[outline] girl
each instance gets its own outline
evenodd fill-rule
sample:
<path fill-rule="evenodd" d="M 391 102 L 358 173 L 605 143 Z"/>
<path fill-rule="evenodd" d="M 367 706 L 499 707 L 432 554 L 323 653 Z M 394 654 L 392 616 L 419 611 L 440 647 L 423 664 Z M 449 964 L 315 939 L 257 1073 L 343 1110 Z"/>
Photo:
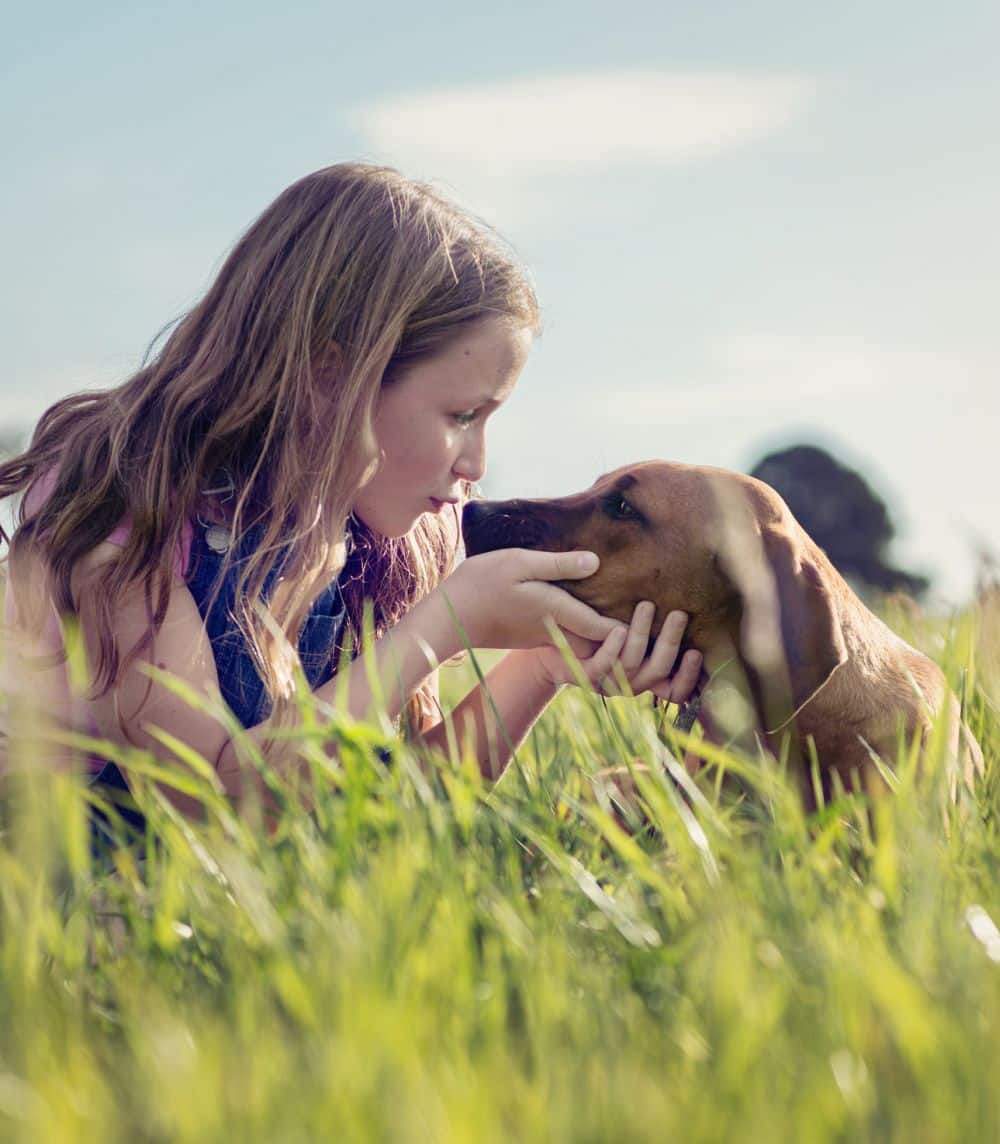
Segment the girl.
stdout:
<path fill-rule="evenodd" d="M 640 605 L 629 628 L 603 617 L 550 582 L 585 577 L 597 567 L 594 554 L 510 550 L 470 558 L 454 569 L 462 503 L 484 472 L 486 422 L 514 388 L 540 319 L 527 276 L 492 233 L 428 188 L 387 169 L 345 163 L 312 173 L 283 192 L 235 246 L 203 300 L 178 322 L 152 360 L 119 387 L 64 398 L 42 416 L 27 452 L 0 466 L 0 498 L 24 493 L 9 548 L 9 581 L 5 606 L 10 674 L 53 723 L 172 757 L 157 730 L 185 743 L 213 764 L 226 791 L 239 803 L 248 778 L 225 727 L 149 676 L 150 664 L 224 700 L 281 774 L 300 766 L 293 741 L 272 734 L 294 724 L 293 668 L 299 663 L 317 699 L 333 703 L 339 652 L 359 640 L 366 600 L 374 610 L 376 681 L 359 659 L 344 667 L 349 714 L 366 717 L 378 684 L 393 719 L 408 705 L 411 728 L 429 744 L 444 745 L 444 730 L 436 699 L 436 666 L 463 649 L 462 630 L 473 646 L 511 649 L 487 680 L 507 735 L 499 740 L 487 717 L 492 705 L 477 688 L 453 712 L 458 733 L 471 735 L 483 772 L 497 776 L 509 753 L 570 675 L 549 634 L 549 618 L 565 633 L 594 684 L 620 663 L 633 688 L 682 702 L 693 688 L 701 667 L 697 652 L 687 653 L 671 678 L 686 617 L 673 614 L 647 658 L 652 605 Z M 68 617 L 82 637 L 90 687 L 72 688 L 62 625 Z M 123 787 L 116 767 L 93 758 L 92 778 Z M 180 808 L 196 814 L 195 801 L 166 790 Z"/>

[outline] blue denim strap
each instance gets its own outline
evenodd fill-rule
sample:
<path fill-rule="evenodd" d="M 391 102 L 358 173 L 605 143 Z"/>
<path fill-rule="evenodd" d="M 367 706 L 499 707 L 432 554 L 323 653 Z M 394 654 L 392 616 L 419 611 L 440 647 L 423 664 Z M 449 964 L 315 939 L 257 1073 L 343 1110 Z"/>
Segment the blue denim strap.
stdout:
<path fill-rule="evenodd" d="M 195 600 L 211 642 L 221 694 L 243 726 L 249 728 L 265 720 L 272 708 L 245 639 L 234 618 L 235 590 L 241 564 L 246 562 L 256 538 L 251 531 L 243 541 L 213 600 L 225 553 L 219 541 L 224 534 L 198 521 L 194 525 L 190 559 L 186 574 L 186 582 Z M 337 582 L 332 582 L 316 600 L 303 626 L 298 648 L 305 676 L 313 690 L 329 680 L 337 669 L 337 644 L 347 614 Z M 131 808 L 127 784 L 118 767 L 110 761 L 90 780 L 115 801 L 125 799 L 119 811 L 127 825 L 143 835 L 146 824 L 143 814 Z M 90 816 L 90 847 L 95 857 L 103 856 L 111 837 L 109 825 L 101 812 L 94 810 Z M 265 582 L 264 595 L 268 598 L 280 573 L 280 563 Z"/>
<path fill-rule="evenodd" d="M 249 728 L 265 720 L 270 713 L 271 705 L 245 639 L 235 619 L 236 582 L 260 535 L 253 529 L 237 540 L 234 556 L 217 592 L 225 551 L 220 549 L 218 529 L 195 522 L 186 581 L 197 605 L 211 643 L 221 694 L 243 726 Z M 335 673 L 338 640 L 346 617 L 346 611 L 337 582 L 333 580 L 315 601 L 305 622 L 297 645 L 304 673 L 312 690 L 328 681 Z M 263 593 L 265 600 L 269 598 L 280 574 L 280 561 L 265 582 Z"/>

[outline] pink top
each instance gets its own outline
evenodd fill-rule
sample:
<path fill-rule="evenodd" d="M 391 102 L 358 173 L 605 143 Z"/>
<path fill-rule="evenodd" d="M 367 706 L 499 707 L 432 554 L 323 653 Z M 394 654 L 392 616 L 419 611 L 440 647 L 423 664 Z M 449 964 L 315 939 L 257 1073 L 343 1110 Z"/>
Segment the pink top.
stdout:
<path fill-rule="evenodd" d="M 89 704 L 73 702 L 67 665 L 64 659 L 57 667 L 50 669 L 59 673 L 58 688 L 66 696 L 67 706 L 73 713 L 72 723 L 77 730 L 96 737 L 100 735 L 89 708 Z M 54 603 L 50 602 L 37 650 L 40 655 L 61 655 L 65 650 L 60 620 Z M 189 562 L 194 529 L 189 520 L 184 526 L 175 554 L 174 571 L 178 578 L 184 579 Z M 26 515 L 31 516 L 45 501 L 50 494 L 57 476 L 54 471 L 40 479 L 27 496 L 25 502 Z M 8 576 L 4 598 L 3 620 L 4 628 L 10 628 L 17 623 L 18 608 L 15 587 Z M 124 547 L 129 537 L 131 525 L 127 517 L 107 536 L 107 541 L 119 547 Z M 92 757 L 90 761 L 92 771 L 99 771 L 104 765 L 104 760 Z"/>

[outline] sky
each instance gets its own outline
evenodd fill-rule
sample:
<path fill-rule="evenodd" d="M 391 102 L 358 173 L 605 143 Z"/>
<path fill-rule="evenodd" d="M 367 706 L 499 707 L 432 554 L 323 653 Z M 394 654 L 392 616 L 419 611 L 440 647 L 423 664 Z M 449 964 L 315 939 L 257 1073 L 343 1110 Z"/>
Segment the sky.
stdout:
<path fill-rule="evenodd" d="M 438 185 L 498 228 L 531 270 L 543 306 L 545 327 L 514 396 L 491 422 L 486 493 L 494 497 L 568 495 L 617 465 L 657 457 L 746 470 L 768 450 L 799 442 L 818 443 L 861 471 L 887 503 L 900 534 L 890 556 L 903 567 L 933 575 L 939 599 L 959 603 L 973 588 L 979 549 L 1000 553 L 1000 510 L 995 461 L 1000 420 L 1000 68 L 1000 5 L 993 0 L 815 3 L 780 0 L 631 3 L 381 4 L 96 3 L 19 5 L 6 17 L 0 112 L 4 159 L 0 309 L 6 368 L 0 374 L 0 432 L 27 430 L 50 403 L 67 393 L 125 380 L 158 330 L 198 300 L 233 242 L 282 188 L 310 170 L 346 159 L 385 162 Z"/>

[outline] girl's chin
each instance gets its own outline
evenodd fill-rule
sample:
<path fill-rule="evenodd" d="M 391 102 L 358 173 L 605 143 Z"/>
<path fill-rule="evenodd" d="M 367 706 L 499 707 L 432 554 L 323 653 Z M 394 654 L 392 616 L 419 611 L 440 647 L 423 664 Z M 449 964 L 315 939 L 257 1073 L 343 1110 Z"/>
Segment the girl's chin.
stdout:
<path fill-rule="evenodd" d="M 407 535 L 417 523 L 422 513 L 408 518 L 398 517 L 388 519 L 380 515 L 376 517 L 367 515 L 355 509 L 354 514 L 370 531 L 386 539 L 399 539 Z"/>

